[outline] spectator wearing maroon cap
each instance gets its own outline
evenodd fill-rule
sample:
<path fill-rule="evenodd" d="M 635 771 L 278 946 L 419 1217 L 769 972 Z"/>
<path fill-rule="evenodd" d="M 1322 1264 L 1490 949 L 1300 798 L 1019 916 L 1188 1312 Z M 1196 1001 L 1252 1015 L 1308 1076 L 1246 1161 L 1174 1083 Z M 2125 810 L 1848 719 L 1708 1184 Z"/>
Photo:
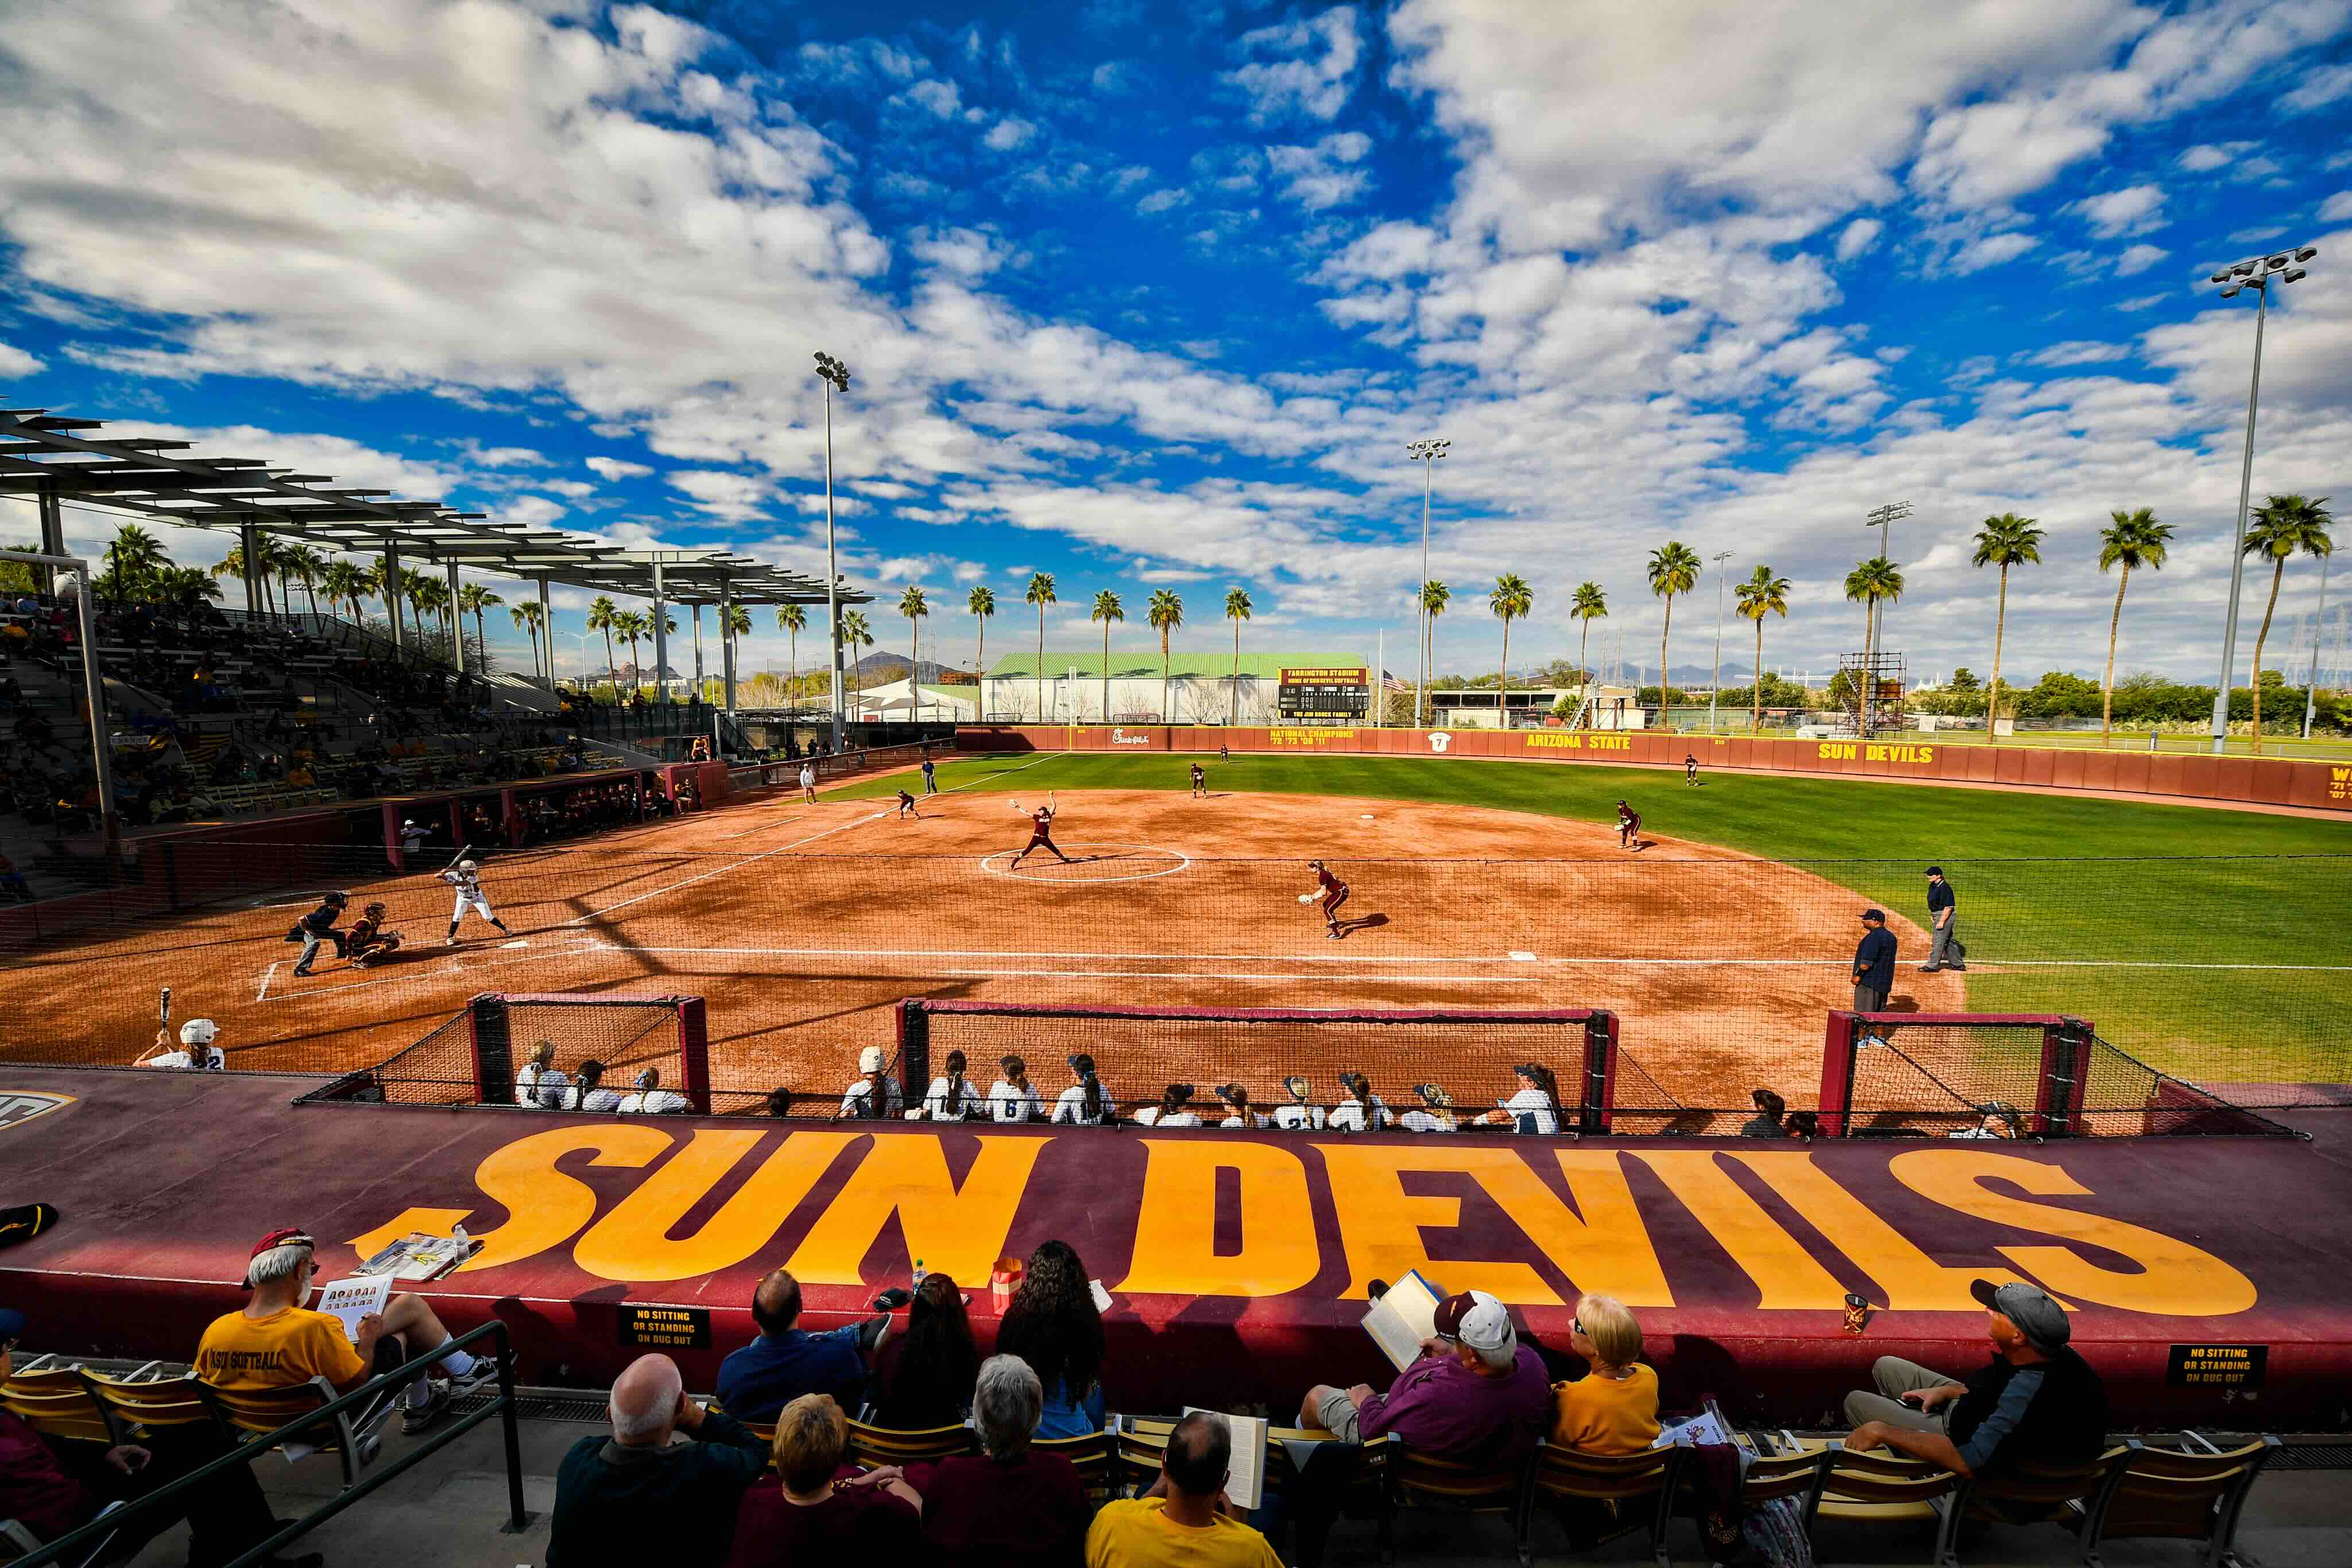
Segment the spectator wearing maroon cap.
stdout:
<path fill-rule="evenodd" d="M 1552 1393 L 1543 1364 L 1534 1348 L 1519 1343 L 1507 1311 L 1496 1298 L 1481 1291 L 1446 1297 L 1434 1313 L 1434 1335 L 1422 1343 L 1420 1357 L 1381 1395 L 1362 1385 L 1344 1389 L 1321 1385 L 1310 1389 L 1300 1408 L 1300 1426 L 1329 1431 L 1342 1441 L 1356 1443 L 1392 1433 L 1416 1451 L 1476 1467 L 1507 1462 L 1532 1447 L 1549 1420 Z"/>
<path fill-rule="evenodd" d="M 422 1298 L 406 1292 L 391 1297 L 383 1312 L 361 1319 L 354 1342 L 334 1316 L 306 1310 L 316 1271 L 314 1240 L 299 1229 L 281 1228 L 264 1237 L 254 1249 L 246 1278 L 253 1297 L 242 1311 L 219 1317 L 204 1332 L 194 1363 L 199 1378 L 225 1388 L 255 1390 L 292 1386 L 323 1375 L 341 1392 L 348 1392 L 372 1375 L 394 1369 L 418 1353 L 446 1343 L 451 1335 Z M 470 1391 L 492 1376 L 490 1364 L 454 1349 L 438 1362 L 448 1382 L 419 1375 L 408 1388 L 403 1427 L 411 1434 L 425 1430 L 446 1414 L 457 1394 Z"/>

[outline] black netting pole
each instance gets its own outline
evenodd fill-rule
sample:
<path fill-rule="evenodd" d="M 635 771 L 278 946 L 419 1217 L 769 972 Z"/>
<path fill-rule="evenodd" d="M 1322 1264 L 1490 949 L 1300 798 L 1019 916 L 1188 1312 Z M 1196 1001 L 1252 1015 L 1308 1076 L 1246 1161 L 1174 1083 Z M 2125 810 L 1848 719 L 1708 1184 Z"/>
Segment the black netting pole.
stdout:
<path fill-rule="evenodd" d="M 512 1061 L 509 1018 L 504 996 L 485 993 L 471 998 L 467 1008 L 478 1102 L 488 1104 L 513 1104 L 515 1071 Z"/>

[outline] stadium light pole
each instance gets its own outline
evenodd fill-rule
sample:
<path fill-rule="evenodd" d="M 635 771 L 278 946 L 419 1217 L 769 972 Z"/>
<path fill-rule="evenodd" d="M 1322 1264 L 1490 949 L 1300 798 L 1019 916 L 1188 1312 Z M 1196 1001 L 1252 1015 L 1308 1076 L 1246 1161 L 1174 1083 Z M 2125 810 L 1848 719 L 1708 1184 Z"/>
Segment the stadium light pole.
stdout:
<path fill-rule="evenodd" d="M 1451 441 L 1444 438 L 1424 438 L 1409 441 L 1406 447 L 1412 459 L 1424 464 L 1424 504 L 1422 522 L 1421 570 L 1415 590 L 1417 625 L 1420 629 L 1420 663 L 1412 725 L 1417 727 L 1422 724 L 1430 658 L 1429 625 L 1424 597 L 1428 578 L 1428 538 L 1431 499 L 1434 462 L 1446 456 Z"/>
<path fill-rule="evenodd" d="M 1720 679 L 1720 654 L 1724 582 L 1722 563 L 1734 558 L 1734 552 L 1721 551 L 1710 557 L 1715 564 L 1718 591 L 1717 612 L 1716 618 L 1714 646 L 1714 671 L 1711 680 L 1708 733 L 1716 733 L 1717 690 Z"/>
<path fill-rule="evenodd" d="M 831 749 L 836 754 L 841 750 L 844 738 L 843 700 L 844 678 L 837 571 L 833 472 L 832 398 L 836 390 L 845 394 L 852 374 L 845 363 L 820 350 L 814 354 L 817 372 L 824 386 L 825 430 L 825 478 L 828 568 L 827 581 L 828 629 L 832 653 L 830 699 L 831 725 Z"/>
<path fill-rule="evenodd" d="M 2210 748 L 2214 756 L 2225 752 L 2230 701 L 2234 674 L 2234 654 L 2242 586 L 2243 546 L 2247 525 L 2263 345 L 2270 283 L 2289 284 L 2307 276 L 2302 265 L 2317 255 L 2316 246 L 2302 246 L 2237 262 L 2214 272 L 2209 281 L 2221 287 L 2221 298 L 2231 299 L 2251 287 L 2258 295 L 2258 311 L 2242 468 L 2241 497 L 2232 547 L 2231 580 L 2224 623 L 2221 664 L 2211 720 Z"/>
<path fill-rule="evenodd" d="M 1880 553 L 1892 562 L 1892 523 L 1910 516 L 1912 508 L 1907 501 L 1883 505 L 1866 515 L 1864 528 L 1878 528 L 1884 530 Z M 1884 638 L 1884 607 L 1882 601 L 1874 601 L 1871 604 L 1866 643 Z"/>
<path fill-rule="evenodd" d="M 2324 620 L 2328 573 L 2332 556 L 2323 556 L 2318 603 L 2314 618 L 2312 648 L 2306 686 L 2306 707 L 2302 728 L 2302 738 L 2309 740 L 2315 712 L 2315 694 L 2320 645 L 2324 636 Z"/>

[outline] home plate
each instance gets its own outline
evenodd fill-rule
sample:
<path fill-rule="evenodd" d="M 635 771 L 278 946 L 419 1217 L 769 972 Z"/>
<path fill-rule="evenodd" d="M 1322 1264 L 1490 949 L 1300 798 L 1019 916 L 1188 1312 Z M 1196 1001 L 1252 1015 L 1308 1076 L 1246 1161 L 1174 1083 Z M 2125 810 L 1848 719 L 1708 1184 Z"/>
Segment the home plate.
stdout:
<path fill-rule="evenodd" d="M 1508 958 L 1513 961 L 1523 962 L 1533 962 L 1537 960 L 1537 955 L 1532 952 L 1514 950 L 1507 954 Z"/>
<path fill-rule="evenodd" d="M 508 949 L 526 947 L 530 945 L 527 939 L 518 938 L 499 945 L 502 949 Z"/>
<path fill-rule="evenodd" d="M 1366 813 L 1360 815 L 1360 820 L 1367 821 L 1370 821 L 1374 820 L 1373 814 Z"/>

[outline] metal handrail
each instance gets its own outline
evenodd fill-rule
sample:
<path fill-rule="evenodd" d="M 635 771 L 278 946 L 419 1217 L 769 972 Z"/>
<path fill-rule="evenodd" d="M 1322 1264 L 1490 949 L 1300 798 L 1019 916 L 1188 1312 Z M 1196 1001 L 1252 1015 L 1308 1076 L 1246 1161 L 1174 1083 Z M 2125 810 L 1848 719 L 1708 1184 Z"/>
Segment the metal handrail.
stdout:
<path fill-rule="evenodd" d="M 495 1356 L 499 1393 L 491 1403 L 466 1416 L 392 1462 L 367 1473 L 347 1489 L 230 1562 L 223 1568 L 255 1568 L 287 1545 L 436 1453 L 496 1414 L 502 1419 L 510 1517 L 500 1531 L 520 1534 L 531 1521 L 524 1507 L 510 1331 L 502 1320 L 496 1320 L 431 1348 L 394 1370 L 378 1375 L 317 1409 L 306 1411 L 278 1429 L 247 1441 L 173 1481 L 47 1543 L 16 1563 L 15 1568 L 43 1568 L 121 1531 L 129 1520 L 172 1500 L 237 1464 L 247 1463 L 345 1410 L 367 1403 L 385 1390 L 404 1387 L 419 1369 L 492 1335 L 498 1342 Z"/>

